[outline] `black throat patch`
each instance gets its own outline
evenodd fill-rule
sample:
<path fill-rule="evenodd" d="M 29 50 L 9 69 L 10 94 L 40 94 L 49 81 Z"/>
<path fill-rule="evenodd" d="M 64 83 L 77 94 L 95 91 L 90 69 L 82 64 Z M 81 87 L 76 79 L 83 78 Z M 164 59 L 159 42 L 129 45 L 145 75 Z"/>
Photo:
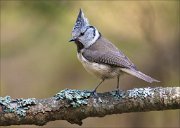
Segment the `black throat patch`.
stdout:
<path fill-rule="evenodd" d="M 84 48 L 84 45 L 80 42 L 76 40 L 75 42 L 77 46 L 77 48 L 78 54 L 80 51 L 80 50 Z"/>

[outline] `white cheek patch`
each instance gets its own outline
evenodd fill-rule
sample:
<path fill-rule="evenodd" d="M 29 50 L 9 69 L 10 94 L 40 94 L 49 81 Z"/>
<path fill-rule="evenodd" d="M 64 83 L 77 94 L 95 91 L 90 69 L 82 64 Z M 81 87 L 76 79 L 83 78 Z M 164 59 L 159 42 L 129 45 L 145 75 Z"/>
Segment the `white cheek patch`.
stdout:
<path fill-rule="evenodd" d="M 94 38 L 91 39 L 93 40 L 91 40 L 87 42 L 86 43 L 86 47 L 85 45 L 86 48 L 90 46 L 94 43 L 95 43 L 97 39 L 98 39 L 100 35 L 97 29 L 95 29 L 95 34 Z"/>

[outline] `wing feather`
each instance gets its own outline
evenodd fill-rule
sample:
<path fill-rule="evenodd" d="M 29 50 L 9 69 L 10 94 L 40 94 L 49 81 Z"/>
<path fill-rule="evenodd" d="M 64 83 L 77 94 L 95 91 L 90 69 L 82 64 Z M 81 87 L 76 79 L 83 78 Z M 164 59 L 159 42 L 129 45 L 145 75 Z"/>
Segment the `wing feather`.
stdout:
<path fill-rule="evenodd" d="M 87 50 L 81 54 L 88 60 L 92 62 L 96 62 L 97 63 L 110 65 L 116 67 L 126 68 L 130 68 L 137 69 L 135 65 L 123 54 L 120 52 L 107 51 L 105 52 L 97 51 L 97 50 L 95 51 Z"/>

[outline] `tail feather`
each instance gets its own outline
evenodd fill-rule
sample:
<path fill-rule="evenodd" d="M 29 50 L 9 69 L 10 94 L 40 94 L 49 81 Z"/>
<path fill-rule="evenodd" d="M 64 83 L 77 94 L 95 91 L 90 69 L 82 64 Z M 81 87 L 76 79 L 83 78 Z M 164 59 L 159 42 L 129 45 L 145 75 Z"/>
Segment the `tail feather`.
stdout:
<path fill-rule="evenodd" d="M 155 82 L 161 82 L 157 80 L 156 79 L 152 78 L 151 77 L 146 75 L 141 72 L 134 69 L 130 69 L 122 68 L 121 70 L 129 74 L 139 78 L 145 81 L 150 83 Z"/>

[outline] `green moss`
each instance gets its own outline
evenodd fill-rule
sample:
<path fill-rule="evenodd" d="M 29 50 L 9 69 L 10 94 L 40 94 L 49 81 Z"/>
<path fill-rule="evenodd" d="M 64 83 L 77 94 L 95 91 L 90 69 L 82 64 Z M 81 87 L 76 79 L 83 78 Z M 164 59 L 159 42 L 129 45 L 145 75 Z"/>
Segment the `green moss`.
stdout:
<path fill-rule="evenodd" d="M 76 90 L 66 89 L 64 90 L 63 90 L 58 93 L 54 96 L 56 100 L 67 100 L 70 104 L 72 107 L 79 107 L 83 105 L 87 105 L 88 101 L 89 96 L 90 98 L 91 93 L 87 91 L 83 90 L 85 91 Z"/>
<path fill-rule="evenodd" d="M 0 97 L 0 105 L 2 105 L 3 109 L 4 112 L 8 112 L 12 113 L 13 112 L 20 116 L 25 116 L 26 114 L 26 112 L 30 107 L 31 106 L 36 104 L 36 102 L 35 98 L 21 99 L 23 98 L 19 99 L 11 99 L 11 97 L 9 96 L 5 96 L 7 97 Z"/>

